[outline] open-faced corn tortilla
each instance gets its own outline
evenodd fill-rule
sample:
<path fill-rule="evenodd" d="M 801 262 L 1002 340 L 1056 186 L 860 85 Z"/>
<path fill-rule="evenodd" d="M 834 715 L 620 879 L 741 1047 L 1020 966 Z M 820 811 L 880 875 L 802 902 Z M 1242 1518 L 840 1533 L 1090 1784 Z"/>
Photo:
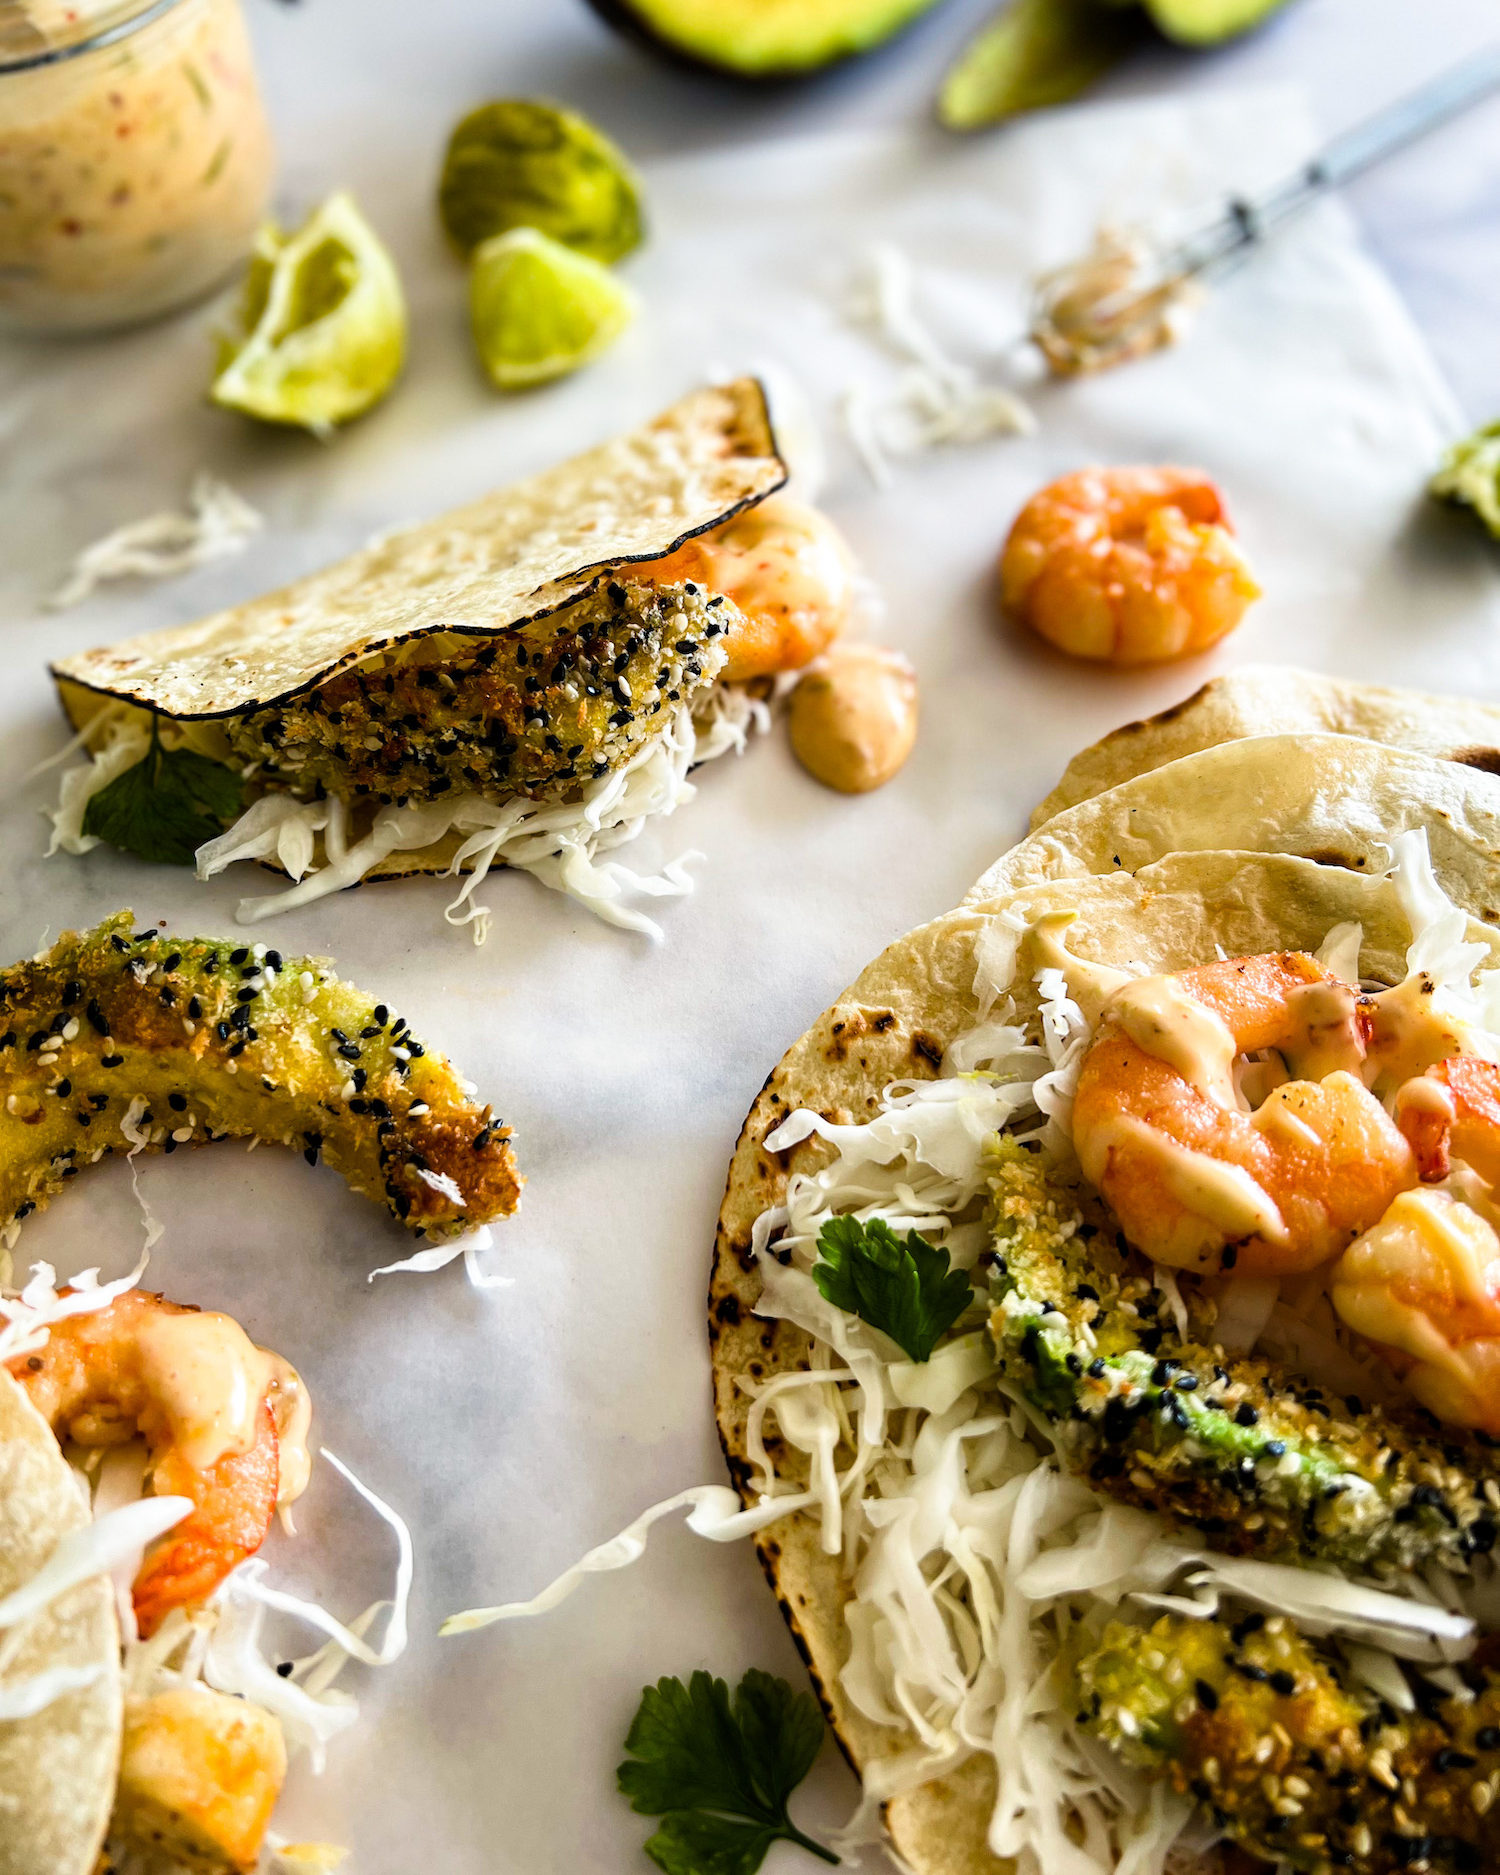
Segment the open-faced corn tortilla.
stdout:
<path fill-rule="evenodd" d="M 1486 923 L 1500 924 L 1500 777 L 1471 767 L 1345 735 L 1251 736 L 1213 746 L 1154 767 L 1058 813 L 990 867 L 966 896 L 965 905 L 976 905 L 1043 880 L 1137 870 L 1169 853 L 1233 848 L 1288 853 L 1356 871 L 1379 872 L 1389 863 L 1388 842 L 1407 828 L 1425 827 L 1435 873 L 1449 898 Z"/>
<path fill-rule="evenodd" d="M 1500 774 L 1500 705 L 1466 698 L 1431 695 L 1336 679 L 1290 667 L 1248 666 L 1209 681 L 1188 698 L 1153 717 L 1125 725 L 1073 757 L 1057 786 L 1036 808 L 1030 823 L 1033 831 L 1065 809 L 1143 773 L 1197 751 L 1243 737 L 1285 733 L 1357 735 L 1386 745 Z"/>
<path fill-rule="evenodd" d="M 229 716 L 296 696 L 383 647 L 446 632 L 479 637 L 506 632 L 560 609 L 593 589 L 602 568 L 657 559 L 784 484 L 787 474 L 772 434 L 764 391 L 753 378 L 694 392 L 645 425 L 542 473 L 429 522 L 396 532 L 330 567 L 257 599 L 191 623 L 67 657 L 51 666 L 75 725 L 92 713 L 76 688 L 144 706 L 166 717 L 191 721 Z"/>
<path fill-rule="evenodd" d="M 1390 882 L 1292 857 L 1242 852 L 1202 852 L 1166 857 L 1135 872 L 1038 884 L 984 908 L 961 909 L 914 931 L 888 948 L 786 1054 L 765 1083 L 736 1144 L 717 1232 L 709 1304 L 717 1424 L 732 1478 L 747 1504 L 755 1495 L 745 1435 L 749 1401 L 737 1383 L 741 1374 L 759 1378 L 806 1368 L 811 1343 L 799 1328 L 753 1314 L 761 1283 L 750 1251 L 753 1221 L 783 1197 L 789 1173 L 814 1169 L 830 1149 L 815 1139 L 779 1155 L 767 1152 L 763 1141 L 792 1111 L 804 1106 L 845 1125 L 871 1119 L 890 1081 L 935 1077 L 947 1046 L 978 1019 L 972 989 L 977 938 L 1004 929 L 1002 911 L 1031 921 L 1049 912 L 1077 913 L 1065 937 L 1069 951 L 1083 959 L 1171 972 L 1227 954 L 1317 947 L 1335 924 L 1357 920 L 1364 928 L 1361 970 L 1371 981 L 1399 982 L 1411 933 Z M 769 1527 L 757 1541 L 762 1563 L 841 1741 L 855 1768 L 915 1742 L 855 1712 L 838 1680 L 849 1646 L 844 1610 L 850 1591 L 838 1558 L 823 1554 L 816 1520 L 802 1513 Z M 994 1787 L 990 1762 L 976 1756 L 954 1774 L 892 1800 L 886 1815 L 894 1846 L 916 1875 L 1000 1875 L 1007 1867 L 984 1844 Z M 1027 940 L 1017 960 L 1013 991 L 1020 1019 L 1035 1019 L 1039 998 L 1032 979 L 1040 963 Z M 800 1480 L 795 1453 L 775 1445 L 778 1476 Z M 1469 934 L 1500 960 L 1500 938 L 1473 920 Z"/>
<path fill-rule="evenodd" d="M 30 1718 L 0 1722 L 0 1875 L 92 1875 L 114 1800 L 121 1740 L 122 1690 L 118 1633 L 112 1588 L 107 1578 L 95 1578 L 62 1595 L 27 1625 L 17 1653 L 5 1669 L 7 1685 L 58 1667 L 94 1670 L 97 1676 L 89 1685 L 63 1695 Z M 10 1594 L 37 1573 L 62 1537 L 89 1522 L 89 1508 L 54 1435 L 10 1375 L 0 1368 L 0 1598 Z"/>

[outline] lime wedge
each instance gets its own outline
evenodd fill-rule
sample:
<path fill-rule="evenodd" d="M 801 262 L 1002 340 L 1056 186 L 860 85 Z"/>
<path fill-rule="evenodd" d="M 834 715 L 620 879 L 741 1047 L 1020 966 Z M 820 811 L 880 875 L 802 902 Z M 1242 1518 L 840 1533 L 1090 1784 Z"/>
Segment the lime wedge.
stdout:
<path fill-rule="evenodd" d="M 530 227 L 520 227 L 487 241 L 475 252 L 470 281 L 471 321 L 479 355 L 492 381 L 502 390 L 521 389 L 556 379 L 599 357 L 631 323 L 638 309 L 634 294 L 603 266 Z"/>
<path fill-rule="evenodd" d="M 518 226 L 533 227 L 581 253 L 606 264 L 618 260 L 641 242 L 643 227 L 639 180 L 618 148 L 581 115 L 543 100 L 507 99 L 480 106 L 460 121 L 449 139 L 439 190 L 439 212 L 450 241 L 467 256 L 484 241 Z"/>
<path fill-rule="evenodd" d="M 268 223 L 258 234 L 243 291 L 236 331 L 221 340 L 218 372 L 209 391 L 213 402 L 266 421 L 302 425 L 320 434 L 365 412 L 384 396 L 401 370 L 406 348 L 407 314 L 401 284 L 392 259 L 347 193 L 337 192 L 291 235 Z"/>

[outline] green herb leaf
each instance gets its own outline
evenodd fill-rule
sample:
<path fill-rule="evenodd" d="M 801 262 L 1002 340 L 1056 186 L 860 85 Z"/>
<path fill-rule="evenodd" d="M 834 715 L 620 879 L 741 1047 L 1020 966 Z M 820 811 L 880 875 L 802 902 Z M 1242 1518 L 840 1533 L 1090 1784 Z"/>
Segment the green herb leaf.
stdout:
<path fill-rule="evenodd" d="M 198 847 L 217 836 L 238 815 L 242 802 L 242 780 L 233 768 L 185 749 L 167 750 L 162 747 L 154 718 L 150 748 L 140 762 L 120 774 L 88 801 L 81 831 L 149 861 L 190 866 Z"/>
<path fill-rule="evenodd" d="M 959 1319 L 974 1297 L 968 1274 L 951 1269 L 947 1251 L 928 1245 L 916 1232 L 909 1232 L 904 1245 L 886 1223 L 877 1219 L 865 1224 L 851 1217 L 832 1217 L 818 1234 L 819 1261 L 810 1273 L 826 1300 L 887 1334 L 915 1363 L 928 1361 L 939 1338 Z"/>
<path fill-rule="evenodd" d="M 790 1795 L 810 1769 L 821 1743 L 825 1723 L 815 1699 L 754 1668 L 741 1681 L 732 1698 L 725 1682 L 699 1670 L 687 1683 L 668 1677 L 645 1689 L 625 1742 L 629 1757 L 617 1770 L 618 1785 L 638 1813 L 662 1817 L 661 1825 L 645 1845 L 647 1855 L 668 1875 L 753 1875 L 776 1840 L 792 1841 L 830 1864 L 839 1861 L 834 1854 L 796 1829 L 787 1813 Z"/>

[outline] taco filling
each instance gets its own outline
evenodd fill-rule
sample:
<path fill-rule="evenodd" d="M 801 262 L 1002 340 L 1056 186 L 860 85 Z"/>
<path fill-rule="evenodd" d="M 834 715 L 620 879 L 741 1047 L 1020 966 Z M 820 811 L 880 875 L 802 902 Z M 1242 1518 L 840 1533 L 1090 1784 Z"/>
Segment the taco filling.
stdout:
<path fill-rule="evenodd" d="M 93 1271 L 62 1288 L 42 1264 L 22 1292 L 0 1294 L 0 1460 L 7 1486 L 1 1517 L 8 1531 L 0 1681 L 0 1756 L 8 1793 L 24 1792 L 0 1840 L 0 1869 L 91 1875 L 98 1869 L 182 1868 L 226 1874 L 257 1868 L 291 1757 L 304 1748 L 318 1769 L 325 1743 L 356 1718 L 354 1703 L 330 1684 L 349 1659 L 385 1665 L 404 1649 L 411 1542 L 398 1516 L 324 1453 L 396 1532 L 401 1554 L 384 1642 L 377 1649 L 362 1637 L 378 1607 L 346 1626 L 320 1608 L 270 1586 L 258 1552 L 276 1514 L 300 1497 L 311 1477 L 309 1401 L 299 1376 L 225 1314 L 182 1307 L 134 1286 L 139 1274 L 101 1285 Z M 310 1657 L 277 1663 L 263 1653 L 260 1628 L 269 1608 L 310 1624 L 328 1638 Z"/>
<path fill-rule="evenodd" d="M 687 1503 L 701 1535 L 751 1534 L 865 1792 L 839 1848 L 886 1840 L 913 1870 L 1105 1875 L 1217 1868 L 1231 1846 L 1303 1871 L 1478 1870 L 1500 1859 L 1500 1677 L 1489 1663 L 1500 1504 L 1500 1215 L 1490 1191 L 1500 1171 L 1500 945 L 1440 891 L 1421 832 L 1407 832 L 1374 876 L 1268 853 L 1171 853 L 1131 875 L 1046 882 L 941 919 L 893 947 L 785 1058 L 751 1112 L 729 1177 L 711 1297 L 718 1421 L 738 1497 L 688 1492 L 639 1520 Z M 453 1631 L 550 1607 L 577 1571 L 535 1600 L 455 1617 Z M 589 1557 L 590 1571 L 639 1555 L 640 1540 Z"/>
<path fill-rule="evenodd" d="M 853 605 L 852 561 L 825 517 L 778 492 L 787 479 L 759 384 L 749 379 L 691 396 L 632 434 L 431 523 L 397 533 L 290 587 L 202 621 L 61 660 L 52 667 L 63 705 L 92 761 L 64 775 L 52 849 L 83 853 L 102 838 L 149 858 L 193 862 L 204 879 L 245 858 L 285 871 L 293 886 L 240 904 L 249 922 L 368 879 L 427 871 L 468 876 L 447 916 L 483 936 L 488 915 L 472 895 L 491 865 L 516 865 L 625 928 L 657 931 L 633 900 L 691 889 L 678 864 L 647 880 L 602 856 L 691 798 L 693 767 L 744 746 L 749 732 L 768 725 L 767 697 L 843 629 Z"/>

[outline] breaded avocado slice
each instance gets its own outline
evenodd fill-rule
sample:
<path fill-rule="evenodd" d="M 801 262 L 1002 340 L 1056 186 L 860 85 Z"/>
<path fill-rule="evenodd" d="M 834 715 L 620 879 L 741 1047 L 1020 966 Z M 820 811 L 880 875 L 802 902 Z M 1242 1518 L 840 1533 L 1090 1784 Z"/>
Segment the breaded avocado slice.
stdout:
<path fill-rule="evenodd" d="M 1401 1714 L 1365 1688 L 1343 1684 L 1332 1656 L 1312 1645 L 1287 1619 L 1251 1613 L 1236 1621 L 1165 1616 L 1148 1629 L 1112 1623 L 1098 1647 L 1077 1661 L 1074 1676 L 1079 1722 L 1135 1765 L 1199 1799 L 1233 1839 L 1258 1856 L 1318 1875 L 1341 1869 L 1372 1875 L 1407 1869 L 1465 1875 L 1496 1867 L 1500 1851 L 1500 1691 L 1491 1670 L 1467 1669 L 1465 1695 L 1453 1697 L 1413 1673 L 1409 1678 L 1416 1709 Z"/>
<path fill-rule="evenodd" d="M 15 1226 L 104 1154 L 251 1137 L 294 1146 L 313 1164 L 321 1156 L 355 1189 L 377 1200 L 419 1237 L 451 1237 L 514 1211 L 520 1185 L 508 1128 L 480 1104 L 446 1060 L 428 1053 L 402 1017 L 338 977 L 327 959 L 287 959 L 263 945 L 135 932 L 132 914 L 122 910 L 88 933 L 64 933 L 49 950 L 0 974 L 0 1229 L 12 1240 Z"/>
<path fill-rule="evenodd" d="M 1087 1200 L 1050 1181 L 1037 1156 L 1008 1140 L 996 1147 L 990 1184 L 994 1251 L 990 1329 L 1004 1372 L 1051 1421 L 1062 1461 L 1108 1494 L 1202 1530 L 1214 1548 L 1233 1554 L 1413 1569 L 1431 1561 L 1465 1572 L 1473 1555 L 1492 1551 L 1500 1531 L 1500 1468 L 1493 1443 L 1478 1434 L 1443 1429 L 1414 1406 L 1409 1415 L 1387 1413 L 1357 1399 L 1330 1399 L 1312 1383 L 1263 1359 L 1229 1359 L 1219 1350 L 1182 1339 L 1162 1320 L 1161 1297 L 1107 1221 L 1085 1214 Z"/>

